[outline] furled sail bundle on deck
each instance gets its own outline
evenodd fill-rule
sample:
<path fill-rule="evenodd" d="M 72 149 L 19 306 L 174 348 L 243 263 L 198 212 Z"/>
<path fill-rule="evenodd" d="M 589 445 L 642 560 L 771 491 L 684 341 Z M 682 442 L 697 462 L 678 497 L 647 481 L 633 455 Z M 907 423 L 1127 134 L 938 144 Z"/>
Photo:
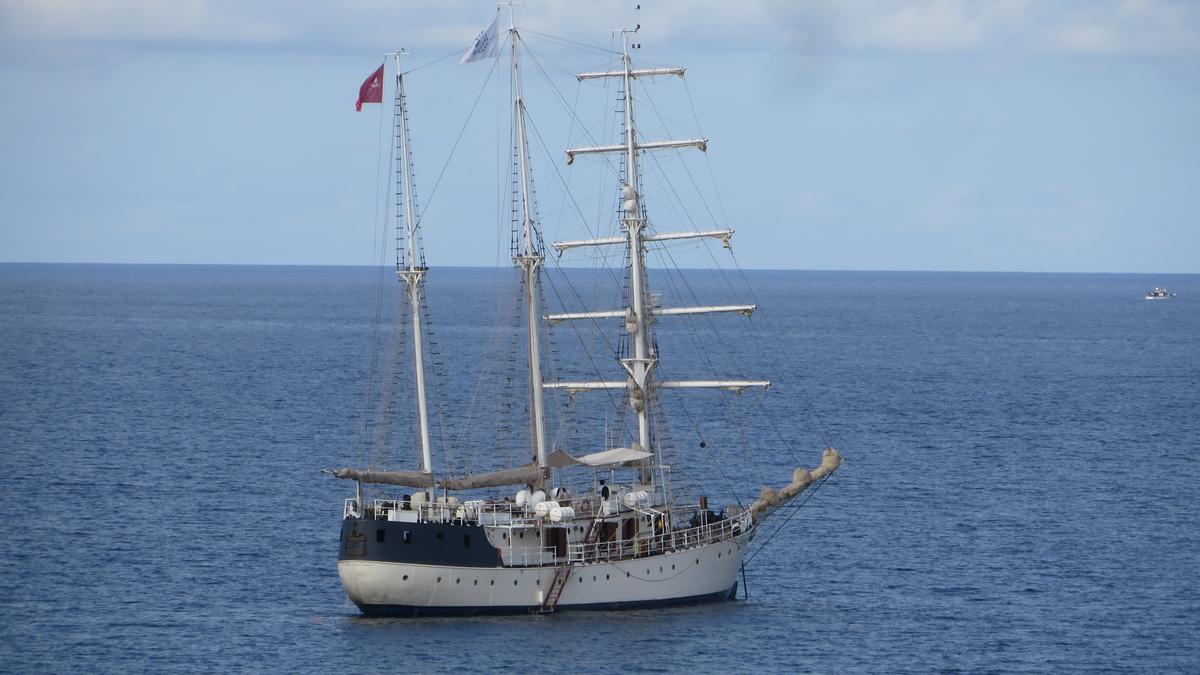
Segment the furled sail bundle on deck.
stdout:
<path fill-rule="evenodd" d="M 434 486 L 434 478 L 432 474 L 415 471 L 380 471 L 352 469 L 348 467 L 336 470 L 326 470 L 326 472 L 340 479 L 354 480 L 362 483 L 383 484 L 422 488 L 428 488 Z"/>
<path fill-rule="evenodd" d="M 839 452 L 833 448 L 826 448 L 823 453 L 821 464 L 811 471 L 801 467 L 794 470 L 792 482 L 777 491 L 767 486 L 763 487 L 759 497 L 751 505 L 750 510 L 755 522 L 760 522 L 777 508 L 797 496 L 813 483 L 831 474 L 840 466 L 842 458 Z"/>
<path fill-rule="evenodd" d="M 446 478 L 438 481 L 440 486 L 448 490 L 467 490 L 479 488 L 524 485 L 534 484 L 542 478 L 542 470 L 535 464 L 527 464 L 517 467 L 456 478 Z"/>

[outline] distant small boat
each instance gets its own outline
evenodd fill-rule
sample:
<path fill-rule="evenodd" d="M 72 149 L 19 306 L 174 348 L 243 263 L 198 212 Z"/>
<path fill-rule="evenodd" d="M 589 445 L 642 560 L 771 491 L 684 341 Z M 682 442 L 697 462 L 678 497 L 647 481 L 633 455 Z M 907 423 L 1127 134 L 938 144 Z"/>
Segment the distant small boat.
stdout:
<path fill-rule="evenodd" d="M 1175 298 L 1177 294 L 1169 291 L 1165 288 L 1156 287 L 1152 290 L 1145 293 L 1145 299 L 1149 300 L 1170 299 Z"/>

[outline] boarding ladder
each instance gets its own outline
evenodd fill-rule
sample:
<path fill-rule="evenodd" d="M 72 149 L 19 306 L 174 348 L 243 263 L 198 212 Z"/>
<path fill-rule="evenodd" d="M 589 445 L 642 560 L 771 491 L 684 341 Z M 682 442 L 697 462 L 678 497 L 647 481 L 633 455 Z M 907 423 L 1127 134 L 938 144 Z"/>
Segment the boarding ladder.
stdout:
<path fill-rule="evenodd" d="M 546 614 L 555 612 L 562 594 L 577 564 L 570 562 L 568 554 L 568 561 L 566 565 L 557 568 L 554 576 L 540 606 L 534 609 L 534 613 Z M 585 545 L 593 543 L 598 534 L 599 517 L 593 519 L 583 541 Z"/>

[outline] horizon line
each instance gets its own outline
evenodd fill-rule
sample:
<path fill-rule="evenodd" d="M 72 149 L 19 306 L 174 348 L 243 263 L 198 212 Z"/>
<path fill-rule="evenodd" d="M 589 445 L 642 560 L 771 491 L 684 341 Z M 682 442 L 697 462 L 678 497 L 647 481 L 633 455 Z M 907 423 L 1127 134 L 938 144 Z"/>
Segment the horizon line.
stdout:
<path fill-rule="evenodd" d="M 1033 274 L 1056 275 L 1162 275 L 1185 276 L 1200 275 L 1200 272 L 1154 271 L 1079 271 L 1017 270 L 917 269 L 811 268 L 733 267 L 728 268 L 700 267 L 667 268 L 647 266 L 653 270 L 671 270 L 709 272 L 737 270 L 748 272 L 820 272 L 843 273 L 909 273 L 932 274 Z M 0 265 L 122 266 L 197 267 L 270 267 L 293 268 L 362 268 L 367 269 L 394 268 L 394 264 L 378 265 L 372 264 L 316 263 L 224 263 L 202 262 L 119 262 L 97 261 L 8 261 L 0 260 Z M 428 269 L 432 270 L 443 269 L 449 270 L 460 269 L 483 270 L 504 269 L 509 266 L 475 265 L 442 265 Z M 589 271 L 598 269 L 593 267 L 558 266 L 558 269 Z"/>

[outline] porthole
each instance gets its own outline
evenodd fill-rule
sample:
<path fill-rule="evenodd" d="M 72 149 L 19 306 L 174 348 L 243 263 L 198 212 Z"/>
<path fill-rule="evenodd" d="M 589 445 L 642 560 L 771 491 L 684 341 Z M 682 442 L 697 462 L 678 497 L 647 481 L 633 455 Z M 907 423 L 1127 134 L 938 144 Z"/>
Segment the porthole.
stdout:
<path fill-rule="evenodd" d="M 494 586 L 495 582 L 495 581 L 493 578 L 489 583 L 490 586 Z"/>
<path fill-rule="evenodd" d="M 671 570 L 675 570 L 676 569 L 676 565 L 674 564 L 673 563 L 671 567 L 673 569 Z"/>
<path fill-rule="evenodd" d="M 535 580 L 535 585 L 536 585 L 540 586 L 540 578 Z"/>
<path fill-rule="evenodd" d="M 579 583 L 583 583 L 583 578 L 581 577 L 579 577 L 578 580 Z"/>
<path fill-rule="evenodd" d="M 660 573 L 664 572 L 663 571 L 663 567 L 661 565 L 660 567 Z"/>
<path fill-rule="evenodd" d="M 408 575 L 403 575 L 402 580 L 407 581 L 408 579 Z"/>
<path fill-rule="evenodd" d="M 718 558 L 721 558 L 722 554 L 721 552 L 718 552 Z"/>
<path fill-rule="evenodd" d="M 436 583 L 440 583 L 442 579 L 439 575 L 436 580 Z"/>
<path fill-rule="evenodd" d="M 474 579 L 473 585 L 478 586 L 478 579 L 476 579 L 475 581 Z"/>
<path fill-rule="evenodd" d="M 518 584 L 518 580 L 514 579 L 514 586 L 517 586 Z"/>
<path fill-rule="evenodd" d="M 594 574 L 593 576 L 593 582 L 596 582 L 597 580 L 597 578 Z"/>
<path fill-rule="evenodd" d="M 608 574 L 604 575 L 606 576 L 606 580 L 610 580 L 610 575 Z"/>
<path fill-rule="evenodd" d="M 461 582 L 461 578 L 457 578 L 455 583 L 458 584 L 462 583 Z"/>
<path fill-rule="evenodd" d="M 627 571 L 626 575 L 628 579 L 629 578 L 631 577 L 631 573 Z"/>

